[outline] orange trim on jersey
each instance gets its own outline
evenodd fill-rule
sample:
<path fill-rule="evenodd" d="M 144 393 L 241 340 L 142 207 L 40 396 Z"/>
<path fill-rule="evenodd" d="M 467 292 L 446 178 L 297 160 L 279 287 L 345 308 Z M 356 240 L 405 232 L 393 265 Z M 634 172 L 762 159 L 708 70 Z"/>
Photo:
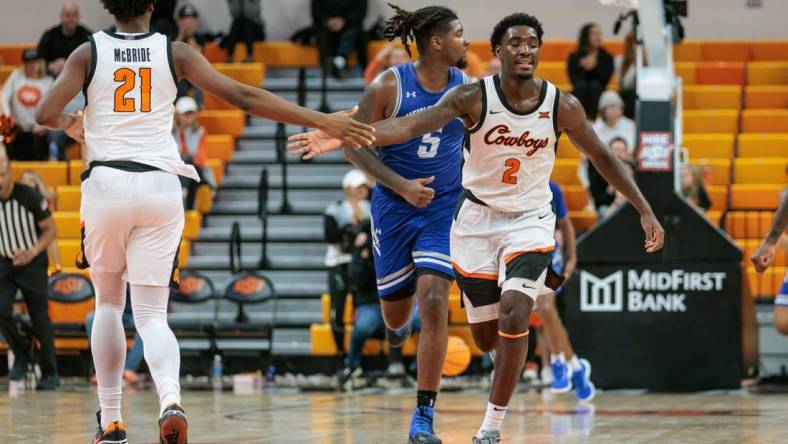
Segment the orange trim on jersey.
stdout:
<path fill-rule="evenodd" d="M 525 337 L 529 335 L 529 331 L 527 331 L 523 333 L 515 334 L 509 334 L 499 330 L 498 335 L 504 338 L 511 339 L 519 339 Z"/>
<path fill-rule="evenodd" d="M 452 262 L 452 265 L 455 270 L 464 277 L 469 278 L 473 278 L 487 280 L 493 280 L 497 281 L 499 276 L 495 275 L 482 273 L 471 273 L 467 272 L 457 265 L 456 263 Z"/>
<path fill-rule="evenodd" d="M 551 252 L 556 248 L 554 246 L 539 248 L 532 250 L 522 251 L 511 253 L 505 258 L 505 264 L 509 264 L 513 260 L 523 254 L 530 253 L 546 253 Z"/>

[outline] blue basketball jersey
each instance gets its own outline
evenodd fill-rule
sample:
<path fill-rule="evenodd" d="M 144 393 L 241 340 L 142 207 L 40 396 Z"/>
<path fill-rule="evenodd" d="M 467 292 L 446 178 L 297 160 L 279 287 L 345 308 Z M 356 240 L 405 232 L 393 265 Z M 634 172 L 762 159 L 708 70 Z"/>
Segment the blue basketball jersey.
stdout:
<path fill-rule="evenodd" d="M 453 120 L 441 129 L 403 143 L 380 147 L 380 159 L 393 170 L 407 179 L 422 178 L 435 176 L 434 182 L 429 186 L 435 190 L 436 198 L 459 191 L 461 186 L 461 152 L 465 129 L 462 121 L 458 118 Z M 392 68 L 398 79 L 398 94 L 393 117 L 402 117 L 421 111 L 437 103 L 445 93 L 454 87 L 465 83 L 465 74 L 457 68 L 450 68 L 448 83 L 444 90 L 435 93 L 425 90 L 419 83 L 413 63 L 405 63 Z M 390 194 L 392 193 L 379 185 L 378 186 Z"/>

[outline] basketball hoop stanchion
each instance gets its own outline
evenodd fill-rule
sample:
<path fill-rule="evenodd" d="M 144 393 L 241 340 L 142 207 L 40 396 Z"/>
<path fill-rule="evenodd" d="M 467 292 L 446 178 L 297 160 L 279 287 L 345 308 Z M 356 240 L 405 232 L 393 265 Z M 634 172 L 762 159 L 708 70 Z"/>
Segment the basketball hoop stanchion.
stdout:
<path fill-rule="evenodd" d="M 285 126 L 285 124 L 281 122 L 277 124 L 276 139 L 276 144 L 277 158 L 281 165 L 282 183 L 282 201 L 280 209 L 280 213 L 285 214 L 289 214 L 292 212 L 292 208 L 289 202 L 288 191 L 288 176 L 287 172 L 288 168 L 286 144 L 287 145 Z"/>
<path fill-rule="evenodd" d="M 268 216 L 269 186 L 267 169 L 262 169 L 258 189 L 258 215 L 260 219 L 262 231 L 261 236 L 261 254 L 258 267 L 261 269 L 270 269 L 270 262 L 267 255 L 267 238 Z"/>

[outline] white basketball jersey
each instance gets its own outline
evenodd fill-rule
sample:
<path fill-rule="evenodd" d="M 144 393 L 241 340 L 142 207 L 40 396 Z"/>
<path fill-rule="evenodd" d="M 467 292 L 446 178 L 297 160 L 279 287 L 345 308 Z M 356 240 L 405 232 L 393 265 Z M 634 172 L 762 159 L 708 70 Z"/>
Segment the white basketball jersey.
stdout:
<path fill-rule="evenodd" d="M 182 161 L 172 134 L 174 107 L 177 91 L 177 81 L 171 55 L 169 39 L 164 35 L 153 32 L 133 35 L 119 34 L 112 31 L 99 31 L 90 37 L 92 56 L 91 68 L 86 83 L 86 106 L 84 114 L 85 139 L 88 151 L 88 161 L 132 161 L 153 166 L 165 171 L 199 180 L 196 170 Z"/>
<path fill-rule="evenodd" d="M 506 212 L 522 212 L 540 209 L 551 203 L 552 199 L 549 182 L 555 160 L 555 150 L 558 134 L 556 119 L 559 91 L 555 86 L 544 80 L 538 103 L 530 112 L 521 113 L 511 108 L 506 102 L 497 75 L 483 78 L 483 106 L 480 121 L 468 130 L 469 136 L 464 153 L 465 161 L 463 168 L 463 187 L 492 208 Z"/>

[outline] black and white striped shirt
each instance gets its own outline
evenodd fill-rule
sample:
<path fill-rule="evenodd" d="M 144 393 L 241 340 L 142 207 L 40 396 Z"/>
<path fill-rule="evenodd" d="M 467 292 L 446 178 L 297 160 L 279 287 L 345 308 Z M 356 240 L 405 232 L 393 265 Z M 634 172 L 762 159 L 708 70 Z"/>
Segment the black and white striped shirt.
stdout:
<path fill-rule="evenodd" d="M 9 199 L 5 201 L 0 200 L 0 258 L 13 259 L 15 251 L 32 249 L 36 244 L 41 233 L 38 223 L 50 217 L 51 212 L 45 199 L 31 187 L 16 183 Z"/>

